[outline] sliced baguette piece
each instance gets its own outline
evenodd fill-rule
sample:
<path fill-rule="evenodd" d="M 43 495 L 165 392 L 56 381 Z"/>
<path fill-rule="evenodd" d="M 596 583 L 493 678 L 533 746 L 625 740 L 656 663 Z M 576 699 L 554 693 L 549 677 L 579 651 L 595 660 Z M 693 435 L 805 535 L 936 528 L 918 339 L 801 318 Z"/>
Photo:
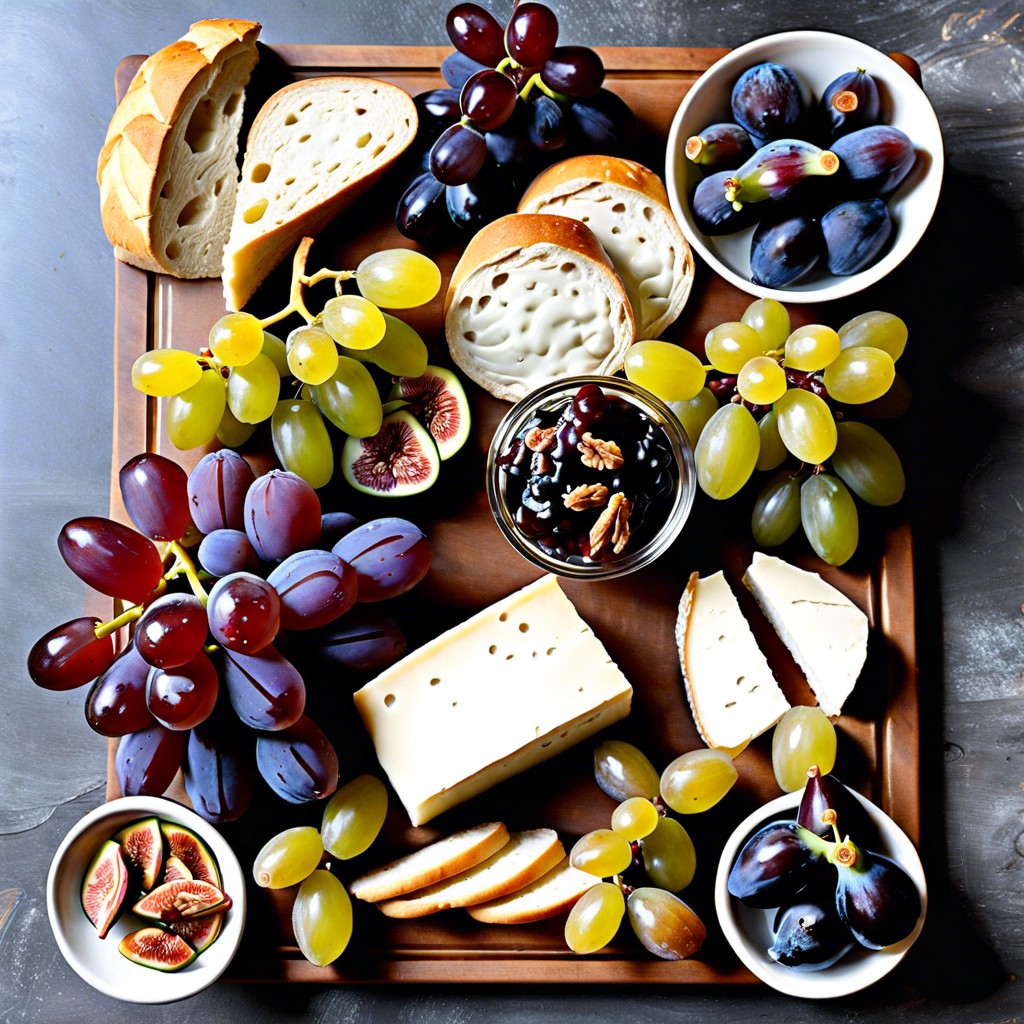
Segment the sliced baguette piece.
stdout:
<path fill-rule="evenodd" d="M 568 911 L 583 894 L 599 881 L 595 876 L 572 866 L 567 855 L 553 868 L 534 882 L 508 895 L 466 908 L 469 915 L 479 922 L 510 925 L 530 923 L 547 919 Z"/>
<path fill-rule="evenodd" d="M 455 833 L 357 877 L 349 886 L 351 894 L 359 899 L 374 902 L 403 895 L 459 874 L 485 861 L 509 843 L 510 833 L 503 822 L 489 822 Z"/>
<path fill-rule="evenodd" d="M 509 214 L 482 228 L 471 241 L 454 270 L 445 301 L 445 331 L 452 358 L 469 377 L 499 399 L 515 402 L 541 385 L 564 376 L 579 374 L 614 374 L 622 365 L 626 352 L 636 337 L 633 315 L 626 292 L 601 244 L 585 224 L 571 218 L 546 214 Z"/>
<path fill-rule="evenodd" d="M 485 861 L 470 869 L 436 884 L 396 899 L 385 900 L 376 904 L 385 916 L 402 919 L 420 917 L 444 910 L 469 906 L 498 898 L 526 886 L 545 874 L 566 855 L 556 831 L 543 828 L 512 833 L 509 842 Z"/>
<path fill-rule="evenodd" d="M 583 221 L 594 232 L 613 264 L 626 289 L 634 315 L 638 339 L 658 338 L 679 316 L 689 296 L 694 276 L 694 262 L 690 247 L 672 213 L 664 184 L 656 174 L 637 162 L 621 158 L 597 155 L 581 155 L 560 162 L 543 171 L 531 184 L 519 203 L 519 212 L 559 214 Z"/>
<path fill-rule="evenodd" d="M 102 223 L 118 259 L 143 269 L 189 279 L 219 277 L 234 206 L 237 183 L 236 159 L 246 85 L 258 59 L 256 44 L 260 24 L 231 18 L 196 21 L 184 37 L 147 58 L 139 68 L 111 120 L 97 166 Z"/>
<path fill-rule="evenodd" d="M 790 706 L 778 685 L 722 571 L 702 579 L 696 572 L 691 575 L 681 600 L 676 627 L 676 636 L 687 697 L 698 730 L 706 745 L 736 754 L 754 738 L 773 726 Z"/>
<path fill-rule="evenodd" d="M 845 702 L 855 685 L 866 660 L 868 641 L 868 617 L 855 604 L 818 574 L 792 565 L 777 557 L 755 552 L 743 580 L 803 672 L 823 711 L 830 716 L 839 715 Z"/>
<path fill-rule="evenodd" d="M 250 128 L 230 234 L 223 255 L 223 286 L 226 305 L 231 310 L 241 309 L 270 271 L 293 250 L 303 236 L 316 237 L 340 212 L 367 191 L 415 139 L 418 121 L 415 105 L 404 89 L 371 78 L 334 76 L 297 81 L 276 92 L 262 107 Z"/>

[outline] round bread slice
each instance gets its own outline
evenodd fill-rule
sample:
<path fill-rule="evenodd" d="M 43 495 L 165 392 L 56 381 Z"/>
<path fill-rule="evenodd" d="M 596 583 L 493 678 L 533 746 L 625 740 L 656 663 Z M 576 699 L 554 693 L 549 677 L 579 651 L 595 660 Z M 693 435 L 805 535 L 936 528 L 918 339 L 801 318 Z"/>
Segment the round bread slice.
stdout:
<path fill-rule="evenodd" d="M 553 868 L 535 882 L 506 896 L 466 908 L 469 915 L 479 922 L 495 924 L 525 924 L 548 919 L 569 910 L 579 898 L 599 881 L 595 876 L 572 866 L 567 855 Z"/>
<path fill-rule="evenodd" d="M 526 191 L 519 204 L 520 212 L 557 214 L 572 217 L 588 225 L 605 249 L 626 289 L 636 322 L 638 339 L 657 338 L 678 318 L 689 296 L 694 276 L 694 262 L 691 250 L 672 213 L 666 190 L 660 178 L 643 165 L 623 158 L 595 155 L 583 155 L 559 162 L 541 173 Z"/>
<path fill-rule="evenodd" d="M 612 374 L 621 368 L 626 352 L 635 339 L 635 325 L 627 294 L 610 261 L 593 232 L 579 220 L 547 214 L 509 214 L 482 228 L 470 242 L 453 273 L 445 301 L 445 332 L 453 360 L 472 380 L 501 400 L 516 402 L 538 387 L 562 377 L 580 374 Z"/>

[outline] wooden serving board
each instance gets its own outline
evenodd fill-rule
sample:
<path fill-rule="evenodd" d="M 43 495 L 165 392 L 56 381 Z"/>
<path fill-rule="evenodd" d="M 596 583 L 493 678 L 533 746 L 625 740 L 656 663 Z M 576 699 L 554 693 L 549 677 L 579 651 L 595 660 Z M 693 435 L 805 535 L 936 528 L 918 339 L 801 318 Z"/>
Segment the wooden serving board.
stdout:
<path fill-rule="evenodd" d="M 712 891 L 720 846 L 742 817 L 779 793 L 772 773 L 768 733 L 736 758 L 740 781 L 716 809 L 684 821 L 699 854 L 697 877 L 683 895 L 709 927 L 709 940 L 697 958 L 675 962 L 654 959 L 623 928 L 617 941 L 596 956 L 578 957 L 565 947 L 561 919 L 529 927 L 482 926 L 458 910 L 412 922 L 388 921 L 370 907 L 356 906 L 354 941 L 337 964 L 323 969 L 310 966 L 296 948 L 290 925 L 290 892 L 272 894 L 251 886 L 246 939 L 228 974 L 233 979 L 358 982 L 745 983 L 756 980 L 731 954 L 716 923 Z M 749 529 L 750 496 L 719 504 L 700 496 L 679 542 L 654 566 L 624 579 L 600 583 L 563 582 L 565 590 L 635 686 L 633 712 L 606 735 L 637 743 L 661 771 L 677 754 L 701 746 L 684 696 L 673 636 L 678 601 L 690 572 L 724 569 L 790 701 L 815 703 L 803 677 L 740 581 L 752 552 Z M 911 537 L 909 527 L 892 512 L 864 520 L 859 553 L 840 571 L 822 565 L 801 541 L 780 549 L 781 556 L 820 573 L 852 598 L 871 618 L 869 661 L 838 725 L 840 742 L 836 773 L 887 811 L 916 842 L 919 834 L 919 719 Z M 414 646 L 535 578 L 538 573 L 510 549 L 493 523 L 484 494 L 484 462 L 490 437 L 507 406 L 470 387 L 474 428 L 467 448 L 443 467 L 440 480 L 426 496 L 402 501 L 359 499 L 333 482 L 323 494 L 325 510 L 349 509 L 364 519 L 398 514 L 418 522 L 430 536 L 435 560 L 427 579 L 393 609 Z M 223 307 L 219 281 L 185 282 L 116 264 L 115 399 L 111 503 L 114 517 L 124 518 L 116 482 L 119 466 L 141 450 L 161 451 L 191 466 L 198 454 L 176 452 L 166 439 L 162 403 L 145 399 L 130 386 L 130 366 L 143 350 L 167 346 L 198 350 Z M 369 852 L 338 870 L 343 880 L 431 839 L 484 820 L 504 819 L 511 828 L 555 827 L 568 849 L 582 833 L 608 825 L 614 802 L 598 789 L 591 774 L 594 739 L 414 830 L 395 799 L 383 834 Z M 599 51 L 608 69 L 608 85 L 630 103 L 645 128 L 646 148 L 638 157 L 661 171 L 668 128 L 682 96 L 724 50 L 611 48 Z M 449 50 L 433 47 L 281 46 L 266 48 L 247 102 L 250 118 L 266 92 L 290 78 L 340 73 L 376 76 L 415 93 L 443 85 L 437 69 Z M 308 267 L 350 268 L 377 248 L 408 244 L 393 228 L 394 204 L 409 176 L 389 177 L 318 240 Z M 311 714 L 333 737 L 340 752 L 342 781 L 378 768 L 349 698 L 363 680 L 309 679 Z M 699 265 L 694 293 L 669 338 L 698 349 L 708 328 L 738 318 L 750 299 Z M 291 808 L 262 789 L 255 805 L 241 821 L 222 829 L 246 866 L 269 836 L 290 825 L 319 824 L 321 807 Z M 406 317 L 445 362 L 439 299 Z M 269 277 L 249 307 L 263 315 L 286 303 L 287 268 Z M 793 306 L 793 324 L 822 320 L 839 326 L 839 312 Z M 460 250 L 454 246 L 433 254 L 447 279 Z M 126 58 L 117 74 L 120 95 L 142 58 Z M 111 743 L 109 796 L 118 795 Z"/>

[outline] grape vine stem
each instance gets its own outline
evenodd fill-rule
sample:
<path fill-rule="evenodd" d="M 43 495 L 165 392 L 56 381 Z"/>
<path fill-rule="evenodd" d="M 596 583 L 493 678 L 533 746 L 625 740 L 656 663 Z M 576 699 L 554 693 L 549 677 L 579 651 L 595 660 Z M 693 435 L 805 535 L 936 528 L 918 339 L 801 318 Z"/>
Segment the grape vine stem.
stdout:
<path fill-rule="evenodd" d="M 309 252 L 314 242 L 312 237 L 304 237 L 298 245 L 293 258 L 292 273 L 288 303 L 280 310 L 260 320 L 260 326 L 264 329 L 284 319 L 294 313 L 300 314 L 310 325 L 317 319 L 306 306 L 303 289 L 327 280 L 334 280 L 337 286 L 355 276 L 355 271 L 349 270 L 340 271 L 323 268 L 311 275 L 306 274 L 305 267 Z"/>

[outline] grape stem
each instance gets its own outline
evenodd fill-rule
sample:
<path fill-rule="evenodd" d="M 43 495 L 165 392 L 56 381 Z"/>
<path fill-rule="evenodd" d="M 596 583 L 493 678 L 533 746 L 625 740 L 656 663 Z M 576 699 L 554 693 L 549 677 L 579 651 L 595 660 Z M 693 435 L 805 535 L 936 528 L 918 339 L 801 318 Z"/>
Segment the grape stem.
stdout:
<path fill-rule="evenodd" d="M 172 541 L 169 546 L 169 550 L 174 554 L 175 558 L 171 567 L 165 575 L 163 580 L 170 580 L 183 573 L 188 581 L 193 592 L 205 608 L 207 604 L 208 596 L 200 580 L 194 563 L 191 557 L 178 541 Z"/>
<path fill-rule="evenodd" d="M 97 640 L 102 639 L 115 632 L 123 626 L 127 625 L 139 618 L 143 611 L 145 605 L 139 604 L 127 609 L 113 619 L 106 623 L 98 624 L 94 630 Z"/>
<path fill-rule="evenodd" d="M 551 99 L 557 102 L 565 102 L 569 98 L 552 89 L 544 83 L 539 72 L 535 72 L 529 79 L 519 94 L 520 98 L 525 102 L 528 98 L 531 91 L 536 88 Z"/>
<path fill-rule="evenodd" d="M 352 270 L 344 270 L 340 271 L 323 268 L 308 276 L 305 271 L 305 264 L 314 241 L 312 237 L 304 237 L 298 245 L 293 258 L 292 273 L 288 303 L 283 308 L 259 321 L 261 328 L 265 329 L 294 313 L 300 314 L 310 325 L 317 319 L 306 306 L 303 289 L 327 280 L 335 280 L 336 290 L 340 293 L 340 283 L 355 277 L 356 272 Z"/>

